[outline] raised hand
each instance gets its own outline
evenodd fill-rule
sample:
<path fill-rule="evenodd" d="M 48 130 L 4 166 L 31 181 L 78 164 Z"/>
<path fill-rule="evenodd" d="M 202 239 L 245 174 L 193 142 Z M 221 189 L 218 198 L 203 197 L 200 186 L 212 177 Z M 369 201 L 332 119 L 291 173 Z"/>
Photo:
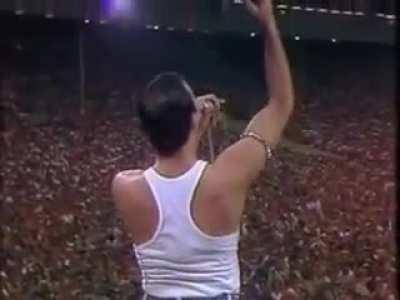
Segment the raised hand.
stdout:
<path fill-rule="evenodd" d="M 263 27 L 268 26 L 269 23 L 270 25 L 270 21 L 274 19 L 272 0 L 244 0 L 246 6 L 249 11 L 253 16 L 257 18 L 257 19 Z"/>

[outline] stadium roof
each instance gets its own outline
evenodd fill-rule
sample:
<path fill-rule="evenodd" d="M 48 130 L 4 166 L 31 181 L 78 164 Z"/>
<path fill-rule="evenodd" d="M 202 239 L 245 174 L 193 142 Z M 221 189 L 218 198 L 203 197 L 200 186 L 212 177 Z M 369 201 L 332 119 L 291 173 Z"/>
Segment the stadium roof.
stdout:
<path fill-rule="evenodd" d="M 211 34 L 245 34 L 253 37 L 257 35 L 259 30 L 254 20 L 247 14 L 241 0 L 170 0 L 166 1 L 158 0 L 70 0 L 66 1 L 48 0 L 0 0 L 0 12 L 11 15 L 35 15 L 50 19 L 69 19 L 88 25 L 93 24 L 108 25 L 106 24 L 125 25 L 151 30 L 158 30 L 200 32 Z M 287 37 L 298 39 L 336 40 L 347 41 L 374 42 L 394 44 L 395 38 L 395 19 L 393 0 L 379 0 L 386 5 L 373 7 L 367 6 L 355 6 L 353 1 L 345 1 L 349 6 L 328 6 L 333 1 L 275 1 L 278 19 L 282 33 Z M 356 3 L 376 3 L 376 1 L 365 1 Z"/>

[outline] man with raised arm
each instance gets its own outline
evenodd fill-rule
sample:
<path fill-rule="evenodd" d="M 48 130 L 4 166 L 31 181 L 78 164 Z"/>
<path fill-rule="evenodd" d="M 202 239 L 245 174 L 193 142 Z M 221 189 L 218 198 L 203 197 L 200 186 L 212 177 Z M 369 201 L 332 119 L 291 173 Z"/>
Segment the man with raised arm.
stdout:
<path fill-rule="evenodd" d="M 218 99 L 213 94 L 196 98 L 192 90 L 183 77 L 175 73 L 164 73 L 159 75 L 148 84 L 138 104 L 138 112 L 142 128 L 154 148 L 156 155 L 154 165 L 145 170 L 123 171 L 116 175 L 112 184 L 113 198 L 127 228 L 134 238 L 133 247 L 142 275 L 143 299 L 239 299 L 240 287 L 240 277 L 238 249 L 240 222 L 247 194 L 251 184 L 264 168 L 273 148 L 277 145 L 294 107 L 294 97 L 291 77 L 287 60 L 273 13 L 272 0 L 246 0 L 248 11 L 259 21 L 263 32 L 265 52 L 265 72 L 269 95 L 264 108 L 255 114 L 240 139 L 221 153 L 212 164 L 198 159 L 198 145 L 205 131 L 211 126 L 220 109 Z"/>

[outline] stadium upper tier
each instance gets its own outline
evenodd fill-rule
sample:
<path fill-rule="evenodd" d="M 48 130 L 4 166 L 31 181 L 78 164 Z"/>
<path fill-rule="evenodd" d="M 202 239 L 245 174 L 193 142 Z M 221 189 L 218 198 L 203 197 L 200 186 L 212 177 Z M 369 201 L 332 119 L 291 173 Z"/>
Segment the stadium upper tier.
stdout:
<path fill-rule="evenodd" d="M 36 15 L 45 17 L 49 19 L 72 19 L 88 24 L 127 24 L 152 30 L 161 30 L 199 32 L 211 34 L 222 33 L 238 33 L 256 36 L 258 30 L 257 25 L 244 9 L 243 0 L 89 0 L 71 0 L 67 1 L 47 0 L 0 0 L 0 11 L 10 15 Z M 394 43 L 396 17 L 395 16 L 395 0 L 283 0 L 274 2 L 282 31 L 285 36 L 301 36 L 306 39 L 329 39 Z"/>

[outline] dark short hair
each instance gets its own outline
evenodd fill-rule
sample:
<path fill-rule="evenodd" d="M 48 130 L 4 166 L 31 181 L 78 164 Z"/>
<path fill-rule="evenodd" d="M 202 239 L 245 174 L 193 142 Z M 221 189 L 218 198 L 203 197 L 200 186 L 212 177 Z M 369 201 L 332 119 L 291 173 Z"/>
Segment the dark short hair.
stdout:
<path fill-rule="evenodd" d="M 152 80 L 148 84 L 145 89 L 137 104 L 138 115 L 140 120 L 142 129 L 148 137 L 151 143 L 160 156 L 170 156 L 174 154 L 187 142 L 192 126 L 192 114 L 196 111 L 193 96 L 186 81 L 180 74 L 172 72 L 166 72 L 158 75 Z"/>

